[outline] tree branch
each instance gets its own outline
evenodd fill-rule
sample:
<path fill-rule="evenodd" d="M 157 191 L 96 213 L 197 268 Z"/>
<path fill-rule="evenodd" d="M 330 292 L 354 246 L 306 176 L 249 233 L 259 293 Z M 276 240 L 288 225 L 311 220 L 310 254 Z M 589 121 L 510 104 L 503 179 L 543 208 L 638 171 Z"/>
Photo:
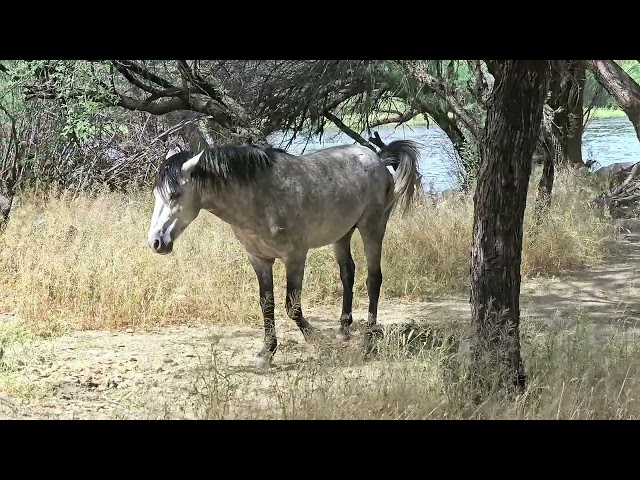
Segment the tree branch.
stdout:
<path fill-rule="evenodd" d="M 165 88 L 165 89 L 174 88 L 174 86 L 168 81 L 151 72 L 143 66 L 133 61 L 127 60 L 114 60 L 118 63 L 127 69 L 139 75 L 143 78 Z"/>
<path fill-rule="evenodd" d="M 382 125 L 391 124 L 397 124 L 399 125 L 405 123 L 420 114 L 417 110 L 412 109 L 412 110 L 394 117 L 386 117 L 375 121 L 369 124 L 370 128 L 374 128 L 378 127 Z"/>
<path fill-rule="evenodd" d="M 479 103 L 486 107 L 486 103 L 490 92 L 488 86 L 487 82 L 482 71 L 481 65 L 479 60 L 467 60 L 469 67 L 473 73 L 475 77 L 475 94 Z"/>
<path fill-rule="evenodd" d="M 428 73 L 425 67 L 414 61 L 405 61 L 401 60 L 397 61 L 406 73 L 431 89 L 445 100 L 449 105 L 453 111 L 465 125 L 476 139 L 481 137 L 482 132 L 482 128 L 476 119 L 470 113 L 465 110 L 453 92 L 445 88 L 443 83 Z"/>
<path fill-rule="evenodd" d="M 336 125 L 337 127 L 351 138 L 360 144 L 376 152 L 377 151 L 374 145 L 367 141 L 363 138 L 356 132 L 347 126 L 336 116 L 329 112 L 325 112 L 324 116 Z"/>
<path fill-rule="evenodd" d="M 113 61 L 112 63 L 116 70 L 122 75 L 133 85 L 148 93 L 150 93 L 159 97 L 164 96 L 161 91 L 157 89 L 138 80 L 135 76 L 128 68 L 123 65 L 118 61 Z"/>
<path fill-rule="evenodd" d="M 178 60 L 178 68 L 183 78 L 197 87 L 202 91 L 201 93 L 205 94 L 214 100 L 222 104 L 223 106 L 228 107 L 223 100 L 224 93 L 206 81 L 199 75 L 196 72 L 194 63 L 193 68 L 190 68 L 186 60 Z"/>
<path fill-rule="evenodd" d="M 586 67 L 592 72 L 598 83 L 604 87 L 614 99 L 627 116 L 634 126 L 638 138 L 640 141 L 640 85 L 619 65 L 613 60 L 586 60 Z"/>

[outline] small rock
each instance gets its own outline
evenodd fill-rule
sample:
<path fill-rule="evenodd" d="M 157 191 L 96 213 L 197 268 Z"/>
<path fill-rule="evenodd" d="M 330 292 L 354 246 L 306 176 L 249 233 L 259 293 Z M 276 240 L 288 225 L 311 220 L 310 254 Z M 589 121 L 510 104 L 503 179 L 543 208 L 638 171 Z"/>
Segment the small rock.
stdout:
<path fill-rule="evenodd" d="M 186 357 L 189 358 L 194 358 L 197 356 L 193 354 L 187 354 Z"/>
<path fill-rule="evenodd" d="M 128 327 L 125 331 L 125 332 L 130 334 L 134 332 L 133 329 L 129 328 Z"/>
<path fill-rule="evenodd" d="M 138 361 L 137 358 L 133 357 L 132 357 L 128 360 L 131 362 L 136 362 Z"/>
<path fill-rule="evenodd" d="M 86 386 L 91 389 L 99 387 L 99 383 L 98 383 L 91 379 L 88 379 L 85 383 Z"/>
<path fill-rule="evenodd" d="M 165 363 L 170 364 L 175 363 L 173 359 L 169 358 L 166 358 L 162 361 Z"/>

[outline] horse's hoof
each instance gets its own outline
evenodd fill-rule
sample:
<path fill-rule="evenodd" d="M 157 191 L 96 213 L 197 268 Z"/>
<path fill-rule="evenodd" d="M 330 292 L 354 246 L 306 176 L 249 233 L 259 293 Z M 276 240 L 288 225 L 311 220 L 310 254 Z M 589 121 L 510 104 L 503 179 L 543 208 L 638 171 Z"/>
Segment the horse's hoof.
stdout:
<path fill-rule="evenodd" d="M 271 365 L 272 361 L 272 357 L 270 356 L 259 355 L 254 358 L 254 364 L 255 368 L 259 371 L 264 371 L 268 370 Z"/>

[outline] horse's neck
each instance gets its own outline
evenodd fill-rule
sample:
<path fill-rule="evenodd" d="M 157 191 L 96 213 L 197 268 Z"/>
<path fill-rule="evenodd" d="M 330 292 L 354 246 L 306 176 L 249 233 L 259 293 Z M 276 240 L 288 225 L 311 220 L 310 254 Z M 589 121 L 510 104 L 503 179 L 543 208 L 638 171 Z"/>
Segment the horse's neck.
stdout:
<path fill-rule="evenodd" d="M 201 202 L 202 209 L 206 210 L 230 225 L 241 228 L 245 227 L 247 215 L 247 209 L 251 209 L 251 201 L 252 193 L 247 191 L 243 188 L 227 188 L 223 187 L 218 191 L 209 191 L 202 193 Z"/>

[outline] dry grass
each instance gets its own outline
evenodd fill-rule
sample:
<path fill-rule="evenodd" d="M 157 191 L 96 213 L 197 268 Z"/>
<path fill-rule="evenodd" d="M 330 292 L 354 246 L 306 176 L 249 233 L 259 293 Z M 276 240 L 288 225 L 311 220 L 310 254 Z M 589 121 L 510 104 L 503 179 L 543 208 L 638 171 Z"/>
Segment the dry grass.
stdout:
<path fill-rule="evenodd" d="M 387 336 L 376 358 L 366 360 L 354 350 L 338 349 L 316 361 L 305 361 L 288 371 L 272 372 L 265 376 L 231 373 L 223 354 L 214 344 L 203 375 L 194 383 L 196 417 L 206 419 L 454 419 L 640 419 L 640 341 L 625 330 L 595 331 L 579 314 L 561 328 L 543 326 L 530 319 L 524 319 L 522 330 L 522 349 L 528 377 L 528 387 L 525 393 L 514 397 L 499 391 L 485 397 L 479 405 L 473 402 L 475 394 L 468 379 L 468 355 L 456 346 L 464 339 L 460 332 L 442 330 L 437 335 L 442 341 L 436 345 L 414 341 L 411 349 L 407 348 L 407 335 Z M 174 418 L 178 412 L 169 407 L 163 414 L 165 418 Z"/>
<path fill-rule="evenodd" d="M 42 194 L 23 195 L 4 233 L 0 237 L 0 311 L 14 311 L 38 332 L 55 332 L 65 328 L 96 328 L 153 327 L 180 322 L 204 320 L 215 322 L 260 322 L 255 274 L 229 227 L 211 215 L 203 213 L 180 238 L 172 255 L 164 256 L 152 255 L 146 243 L 146 234 L 153 207 L 150 192 L 136 192 L 127 196 L 106 193 L 93 198 L 63 196 L 46 200 Z M 423 299 L 464 289 L 467 284 L 470 238 L 473 213 L 472 198 L 459 201 L 446 200 L 436 204 L 425 198 L 407 218 L 394 217 L 389 225 L 383 253 L 383 297 Z M 558 176 L 554 206 L 541 225 L 535 226 L 531 220 L 531 209 L 527 209 L 523 270 L 524 276 L 553 271 L 597 261 L 603 252 L 608 226 L 585 207 L 577 192 L 578 179 L 565 172 Z M 308 305 L 320 302 L 340 302 L 341 286 L 337 268 L 330 247 L 310 252 L 306 269 L 303 300 Z M 355 234 L 353 244 L 356 266 L 356 304 L 366 299 L 366 270 L 360 237 Z M 276 297 L 284 303 L 284 269 L 279 261 L 275 269 Z"/>

